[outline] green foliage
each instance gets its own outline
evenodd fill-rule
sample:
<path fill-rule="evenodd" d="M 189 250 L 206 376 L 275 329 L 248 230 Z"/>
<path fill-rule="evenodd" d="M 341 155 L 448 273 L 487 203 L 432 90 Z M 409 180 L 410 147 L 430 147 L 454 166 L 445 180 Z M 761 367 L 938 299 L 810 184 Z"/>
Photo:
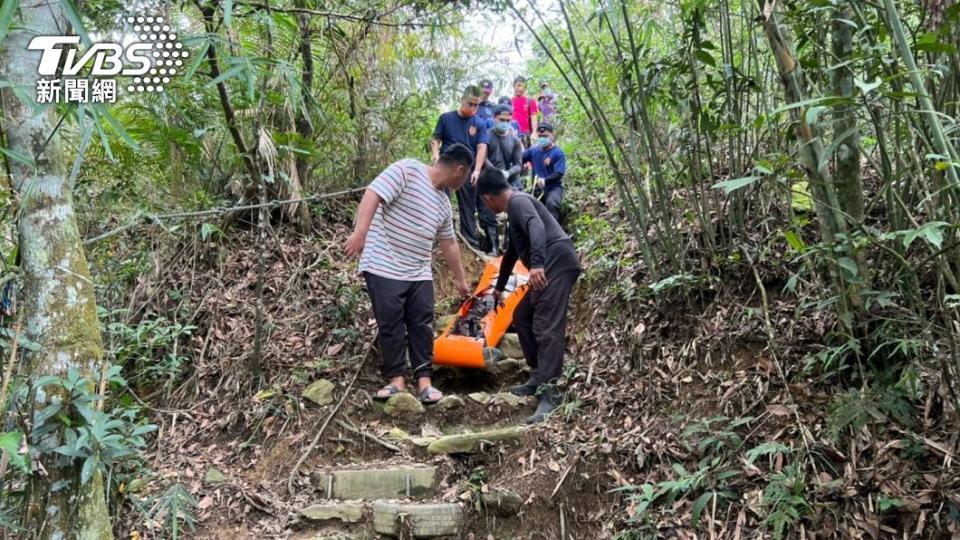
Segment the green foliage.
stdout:
<path fill-rule="evenodd" d="M 326 305 L 326 315 L 339 326 L 350 328 L 349 323 L 352 323 L 359 310 L 360 304 L 365 300 L 365 296 L 362 290 L 356 287 L 354 283 L 347 276 L 341 275 L 330 276 L 334 286 L 332 298 L 335 300 Z"/>
<path fill-rule="evenodd" d="M 0 44 L 1 46 L 11 25 L 19 4 L 19 0 L 6 0 L 0 4 Z"/>
<path fill-rule="evenodd" d="M 469 476 L 466 480 L 466 486 L 470 491 L 474 507 L 477 512 L 483 511 L 482 493 L 486 490 L 487 472 L 483 467 L 476 467 L 471 471 Z"/>
<path fill-rule="evenodd" d="M 654 483 L 647 483 L 636 486 L 627 486 L 614 491 L 626 491 L 634 513 L 629 522 L 642 525 L 641 531 L 656 521 L 654 511 L 670 509 L 680 498 L 692 498 L 691 515 L 694 525 L 698 527 L 705 507 L 715 500 L 726 505 L 738 499 L 737 480 L 741 475 L 737 461 L 739 448 L 743 445 L 743 439 L 735 430 L 745 427 L 755 419 L 751 417 L 733 418 L 720 416 L 695 421 L 682 431 L 679 438 L 700 456 L 696 470 L 689 470 L 680 463 L 672 463 L 673 478 Z"/>
<path fill-rule="evenodd" d="M 30 473 L 30 466 L 27 457 L 20 452 L 24 442 L 23 434 L 18 430 L 0 433 L 0 449 L 12 465 L 21 472 L 25 474 Z"/>
<path fill-rule="evenodd" d="M 892 509 L 896 510 L 904 505 L 904 501 L 898 498 L 890 498 L 882 496 L 877 499 L 877 505 L 878 509 L 881 514 L 887 512 Z"/>
<path fill-rule="evenodd" d="M 183 527 L 191 532 L 195 531 L 197 502 L 186 488 L 178 482 L 168 488 L 162 495 L 143 501 L 138 502 L 138 506 L 150 509 L 145 513 L 154 520 L 162 524 L 164 530 L 168 533 L 171 540 L 176 540 L 181 537 Z"/>
<path fill-rule="evenodd" d="M 749 450 L 746 455 L 747 463 L 752 465 L 760 456 L 771 456 L 788 454 L 792 453 L 792 449 L 778 442 L 765 442 Z"/>
<path fill-rule="evenodd" d="M 744 442 L 735 430 L 754 421 L 753 417 L 746 417 L 733 419 L 723 416 L 719 416 L 695 421 L 685 428 L 681 435 L 684 441 L 696 443 L 696 450 L 699 455 L 713 457 L 738 449 Z"/>
<path fill-rule="evenodd" d="M 739 471 L 719 469 L 710 466 L 701 468 L 695 471 L 689 471 L 680 464 L 674 463 L 672 467 L 675 474 L 674 478 L 653 484 L 647 483 L 636 486 L 632 485 L 614 490 L 630 492 L 628 498 L 633 508 L 633 515 L 628 521 L 632 523 L 650 525 L 654 520 L 653 511 L 657 508 L 671 508 L 678 499 L 691 494 L 700 494 L 693 502 L 691 509 L 694 524 L 699 525 L 701 516 L 706 504 L 716 498 L 727 502 L 736 500 L 737 492 L 719 487 L 739 475 Z"/>
<path fill-rule="evenodd" d="M 770 480 L 762 494 L 762 503 L 768 513 L 764 521 L 772 531 L 774 539 L 781 540 L 787 532 L 794 530 L 796 523 L 812 512 L 812 508 L 806 498 L 806 488 L 801 468 L 798 463 L 791 463 L 780 472 L 771 473 Z"/>
<path fill-rule="evenodd" d="M 848 390 L 835 397 L 829 408 L 827 432 L 832 439 L 837 440 L 850 429 L 855 434 L 868 424 L 894 422 L 907 427 L 912 426 L 912 406 L 905 393 L 901 388 L 894 386 L 885 386 L 878 388 L 869 388 L 863 391 L 854 389 Z"/>
<path fill-rule="evenodd" d="M 107 323 L 105 327 L 106 341 L 109 345 L 107 352 L 115 364 L 135 374 L 141 384 L 161 383 L 168 387 L 178 380 L 183 373 L 188 360 L 179 347 L 180 341 L 191 336 L 197 326 L 173 322 L 162 316 L 158 316 L 151 318 L 146 318 L 133 325 L 118 321 Z M 117 310 L 109 311 L 101 309 L 101 320 L 117 317 L 124 314 L 126 310 Z"/>
<path fill-rule="evenodd" d="M 98 380 L 82 376 L 78 370 L 72 368 L 65 377 L 45 376 L 38 379 L 32 385 L 33 393 L 62 396 L 59 400 L 52 401 L 35 412 L 29 436 L 32 454 L 54 452 L 81 463 L 81 482 L 86 483 L 98 468 L 105 474 L 112 468 L 137 460 L 145 444 L 144 436 L 158 428 L 154 425 L 137 423 L 138 410 L 134 408 L 117 408 L 107 412 L 101 410 L 104 397 L 96 393 Z M 106 372 L 107 381 L 116 388 L 122 389 L 127 383 L 120 375 L 121 367 L 112 365 Z"/>

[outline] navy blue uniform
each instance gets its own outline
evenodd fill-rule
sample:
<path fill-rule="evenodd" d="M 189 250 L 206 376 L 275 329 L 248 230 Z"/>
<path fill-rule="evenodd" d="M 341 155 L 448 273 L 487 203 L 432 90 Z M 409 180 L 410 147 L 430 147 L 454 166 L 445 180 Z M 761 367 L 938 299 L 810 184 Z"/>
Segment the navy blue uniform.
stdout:
<path fill-rule="evenodd" d="M 564 152 L 555 144 L 548 149 L 544 149 L 541 145 L 536 145 L 523 152 L 523 163 L 531 162 L 535 175 L 544 179 L 544 204 L 552 216 L 559 222 L 560 209 L 563 193 L 562 179 L 566 171 L 566 158 Z"/>
<path fill-rule="evenodd" d="M 486 121 L 477 115 L 470 117 L 462 117 L 457 110 L 440 114 L 433 134 L 433 138 L 441 141 L 441 153 L 448 147 L 457 143 L 466 145 L 476 156 L 479 144 L 489 144 L 489 135 Z M 475 248 L 479 248 L 479 238 L 477 229 L 476 216 L 478 208 L 478 198 L 475 187 L 468 179 L 458 191 L 458 208 L 460 219 L 460 231 L 468 243 Z M 479 201 L 481 216 L 491 212 Z"/>

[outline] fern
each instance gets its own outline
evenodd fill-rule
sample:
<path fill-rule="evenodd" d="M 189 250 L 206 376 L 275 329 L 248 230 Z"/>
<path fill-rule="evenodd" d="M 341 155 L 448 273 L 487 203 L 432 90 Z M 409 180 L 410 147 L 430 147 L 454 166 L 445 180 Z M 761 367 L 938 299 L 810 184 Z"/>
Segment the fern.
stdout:
<path fill-rule="evenodd" d="M 180 484 L 173 484 L 158 499 L 154 505 L 151 514 L 152 519 L 163 524 L 164 530 L 168 531 L 172 540 L 177 540 L 181 535 L 180 529 L 181 523 L 191 532 L 195 530 L 196 519 L 194 513 L 197 507 L 197 502 L 189 492 Z"/>
<path fill-rule="evenodd" d="M 747 464 L 753 464 L 760 456 L 769 455 L 788 454 L 792 452 L 792 449 L 780 443 L 774 442 L 767 442 L 759 445 L 747 452 Z"/>
<path fill-rule="evenodd" d="M 894 420 L 908 427 L 912 424 L 911 416 L 912 407 L 904 391 L 896 387 L 885 387 L 880 389 L 870 389 L 865 392 L 852 389 L 838 396 L 833 402 L 830 407 L 827 430 L 828 435 L 834 440 L 838 440 L 841 434 L 849 428 L 854 432 L 861 430 L 864 426 L 874 422 L 880 423 Z"/>
<path fill-rule="evenodd" d="M 805 497 L 805 488 L 802 471 L 797 463 L 792 463 L 782 471 L 771 475 L 770 481 L 764 490 L 762 498 L 763 505 L 769 510 L 765 522 L 770 528 L 776 540 L 782 539 L 786 530 L 791 530 L 796 523 L 810 512 L 811 508 Z"/>

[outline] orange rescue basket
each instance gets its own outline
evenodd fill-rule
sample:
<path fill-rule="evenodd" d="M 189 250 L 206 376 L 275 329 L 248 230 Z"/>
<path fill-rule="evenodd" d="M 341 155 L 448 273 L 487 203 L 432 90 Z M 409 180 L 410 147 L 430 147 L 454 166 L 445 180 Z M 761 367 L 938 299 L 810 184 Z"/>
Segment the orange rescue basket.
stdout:
<path fill-rule="evenodd" d="M 499 305 L 491 307 L 480 319 L 478 325 L 476 320 L 468 321 L 468 317 L 476 318 L 477 314 L 470 314 L 475 307 L 480 311 L 485 309 L 484 305 L 477 302 L 492 302 L 492 294 L 498 278 L 501 257 L 487 261 L 483 274 L 472 297 L 464 302 L 453 320 L 434 342 L 434 364 L 456 367 L 477 368 L 489 368 L 503 355 L 495 348 L 512 323 L 514 311 L 529 289 L 528 281 L 529 277 L 528 271 L 520 262 L 516 263 L 513 274 L 503 294 Z M 475 326 L 474 331 L 464 330 L 464 324 Z"/>

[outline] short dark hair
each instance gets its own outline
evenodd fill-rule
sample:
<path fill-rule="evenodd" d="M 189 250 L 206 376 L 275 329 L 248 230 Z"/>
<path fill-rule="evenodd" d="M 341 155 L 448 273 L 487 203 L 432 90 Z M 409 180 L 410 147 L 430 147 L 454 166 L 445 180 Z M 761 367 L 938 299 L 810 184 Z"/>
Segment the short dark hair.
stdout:
<path fill-rule="evenodd" d="M 522 76 L 518 76 L 514 79 L 513 84 L 515 85 L 518 83 L 522 83 L 526 84 L 526 78 Z"/>
<path fill-rule="evenodd" d="M 504 104 L 500 104 L 493 108 L 493 114 L 495 117 L 500 115 L 506 113 L 512 114 L 513 112 L 512 107 L 508 105 Z"/>
<path fill-rule="evenodd" d="M 474 153 L 464 144 L 457 143 L 448 147 L 440 156 L 438 162 L 445 165 L 451 166 L 464 165 L 468 170 L 474 165 Z"/>
<path fill-rule="evenodd" d="M 473 98 L 482 98 L 483 94 L 482 90 L 479 86 L 475 85 L 468 85 L 464 90 L 462 97 L 462 99 Z"/>
<path fill-rule="evenodd" d="M 503 175 L 500 171 L 490 167 L 482 171 L 479 177 L 477 185 L 477 193 L 480 195 L 498 195 L 510 187 Z"/>

